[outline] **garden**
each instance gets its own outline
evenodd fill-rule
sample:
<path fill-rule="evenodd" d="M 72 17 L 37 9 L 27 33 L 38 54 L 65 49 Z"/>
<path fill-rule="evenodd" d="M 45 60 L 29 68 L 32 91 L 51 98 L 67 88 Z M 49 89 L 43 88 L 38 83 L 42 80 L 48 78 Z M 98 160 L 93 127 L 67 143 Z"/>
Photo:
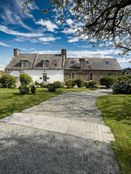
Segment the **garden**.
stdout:
<path fill-rule="evenodd" d="M 65 92 L 76 92 L 86 90 L 94 90 L 100 88 L 112 88 L 113 94 L 106 96 L 99 97 L 97 100 L 97 105 L 99 109 L 100 109 L 106 125 L 110 126 L 115 137 L 116 141 L 112 142 L 112 146 L 120 165 L 123 174 L 130 174 L 131 154 L 131 133 L 130 135 L 131 129 L 131 75 L 109 76 L 104 77 L 100 79 L 100 82 L 94 81 L 86 81 L 86 82 L 81 79 L 69 80 L 64 83 L 66 84 L 60 83 L 62 82 L 57 81 L 51 84 L 39 83 L 37 82 L 33 83 L 31 77 L 26 74 L 21 74 L 20 79 L 20 85 L 16 89 L 17 79 L 9 74 L 3 74 L 0 78 L 0 118 L 3 118 L 17 112 L 19 112 L 34 105 L 36 105 L 46 100 L 61 94 Z"/>

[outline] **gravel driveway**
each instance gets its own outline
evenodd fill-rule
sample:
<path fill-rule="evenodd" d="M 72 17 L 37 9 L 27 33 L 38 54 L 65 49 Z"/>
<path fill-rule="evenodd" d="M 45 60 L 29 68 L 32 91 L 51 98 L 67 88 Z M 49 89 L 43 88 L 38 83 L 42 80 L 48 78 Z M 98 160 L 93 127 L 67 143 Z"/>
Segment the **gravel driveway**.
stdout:
<path fill-rule="evenodd" d="M 117 163 L 113 152 L 110 143 L 114 138 L 108 126 L 105 126 L 101 117 L 101 113 L 97 108 L 95 104 L 96 98 L 103 95 L 107 95 L 108 90 L 96 90 L 98 91 L 86 92 L 76 92 L 68 93 L 58 96 L 31 108 L 25 110 L 21 113 L 16 113 L 11 116 L 1 120 L 0 125 L 0 174 L 120 174 L 119 167 Z"/>

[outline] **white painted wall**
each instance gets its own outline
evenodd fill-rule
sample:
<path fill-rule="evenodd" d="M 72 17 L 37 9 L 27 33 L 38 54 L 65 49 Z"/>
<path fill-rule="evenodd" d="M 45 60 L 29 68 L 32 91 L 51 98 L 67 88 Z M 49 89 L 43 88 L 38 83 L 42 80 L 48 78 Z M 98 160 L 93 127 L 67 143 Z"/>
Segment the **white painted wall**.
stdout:
<path fill-rule="evenodd" d="M 34 82 L 36 81 L 40 83 L 41 82 L 43 82 L 43 73 L 47 73 L 47 77 L 50 78 L 46 81 L 49 83 L 54 83 L 52 82 L 57 81 L 64 82 L 64 70 L 24 70 L 23 73 L 26 73 L 31 76 Z M 16 77 L 19 77 L 20 75 L 20 71 L 12 71 L 10 74 Z"/>

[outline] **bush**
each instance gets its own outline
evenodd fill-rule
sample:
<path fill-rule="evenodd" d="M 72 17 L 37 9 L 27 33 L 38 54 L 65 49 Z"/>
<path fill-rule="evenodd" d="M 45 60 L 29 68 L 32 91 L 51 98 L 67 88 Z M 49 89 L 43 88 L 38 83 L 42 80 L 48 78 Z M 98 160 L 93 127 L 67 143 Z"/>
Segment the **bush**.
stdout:
<path fill-rule="evenodd" d="M 19 88 L 20 92 L 22 95 L 27 94 L 29 94 L 30 90 L 28 86 L 24 85 L 21 85 Z"/>
<path fill-rule="evenodd" d="M 52 84 L 54 84 L 56 88 L 61 88 L 62 86 L 61 82 L 60 81 L 56 81 Z"/>
<path fill-rule="evenodd" d="M 131 94 L 131 80 L 127 80 L 129 81 L 118 81 L 113 85 L 112 90 L 113 88 L 113 93 L 116 94 Z"/>
<path fill-rule="evenodd" d="M 25 85 L 29 85 L 32 81 L 32 79 L 28 74 L 24 73 L 20 75 L 20 80 L 21 84 Z"/>
<path fill-rule="evenodd" d="M 0 81 L 1 87 L 6 88 L 11 88 L 16 86 L 16 81 L 17 81 L 15 77 L 9 74 L 4 74 L 0 77 Z"/>
<path fill-rule="evenodd" d="M 33 84 L 31 87 L 31 93 L 34 94 L 36 93 L 36 88 Z"/>
<path fill-rule="evenodd" d="M 97 88 L 97 81 L 88 81 L 90 82 L 86 82 L 85 85 L 86 88 Z"/>
<path fill-rule="evenodd" d="M 65 84 L 67 87 L 68 88 L 72 88 L 76 85 L 75 84 L 73 80 L 67 80 L 65 83 Z"/>
<path fill-rule="evenodd" d="M 55 92 L 56 90 L 56 86 L 53 84 L 48 84 L 47 87 L 49 92 Z"/>
<path fill-rule="evenodd" d="M 85 82 L 81 79 L 76 79 L 74 82 L 76 86 L 77 84 L 77 87 L 83 87 L 84 83 Z"/>
<path fill-rule="evenodd" d="M 47 88 L 47 84 L 43 82 L 42 82 L 38 84 L 40 85 L 39 86 L 42 88 Z"/>
<path fill-rule="evenodd" d="M 100 81 L 101 85 L 105 85 L 107 89 L 108 88 L 109 88 L 114 84 L 115 80 L 112 76 L 107 76 L 100 79 Z"/>

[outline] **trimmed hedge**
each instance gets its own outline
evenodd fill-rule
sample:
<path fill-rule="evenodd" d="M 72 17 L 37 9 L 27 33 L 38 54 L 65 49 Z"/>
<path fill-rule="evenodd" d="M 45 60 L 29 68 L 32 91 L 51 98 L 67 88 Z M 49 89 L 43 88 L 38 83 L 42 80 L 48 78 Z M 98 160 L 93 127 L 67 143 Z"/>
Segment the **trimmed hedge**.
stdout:
<path fill-rule="evenodd" d="M 65 84 L 67 87 L 68 88 L 73 88 L 75 85 L 74 80 L 67 80 L 65 83 Z"/>
<path fill-rule="evenodd" d="M 85 82 L 81 79 L 76 79 L 75 81 L 74 79 L 74 84 L 78 86 L 76 87 L 83 87 L 84 83 Z"/>
<path fill-rule="evenodd" d="M 97 81 L 88 81 L 90 82 L 85 82 L 85 87 L 88 88 L 97 88 Z"/>
<path fill-rule="evenodd" d="M 24 73 L 20 75 L 20 80 L 21 84 L 25 85 L 29 85 L 32 81 L 32 79 L 28 74 Z"/>

